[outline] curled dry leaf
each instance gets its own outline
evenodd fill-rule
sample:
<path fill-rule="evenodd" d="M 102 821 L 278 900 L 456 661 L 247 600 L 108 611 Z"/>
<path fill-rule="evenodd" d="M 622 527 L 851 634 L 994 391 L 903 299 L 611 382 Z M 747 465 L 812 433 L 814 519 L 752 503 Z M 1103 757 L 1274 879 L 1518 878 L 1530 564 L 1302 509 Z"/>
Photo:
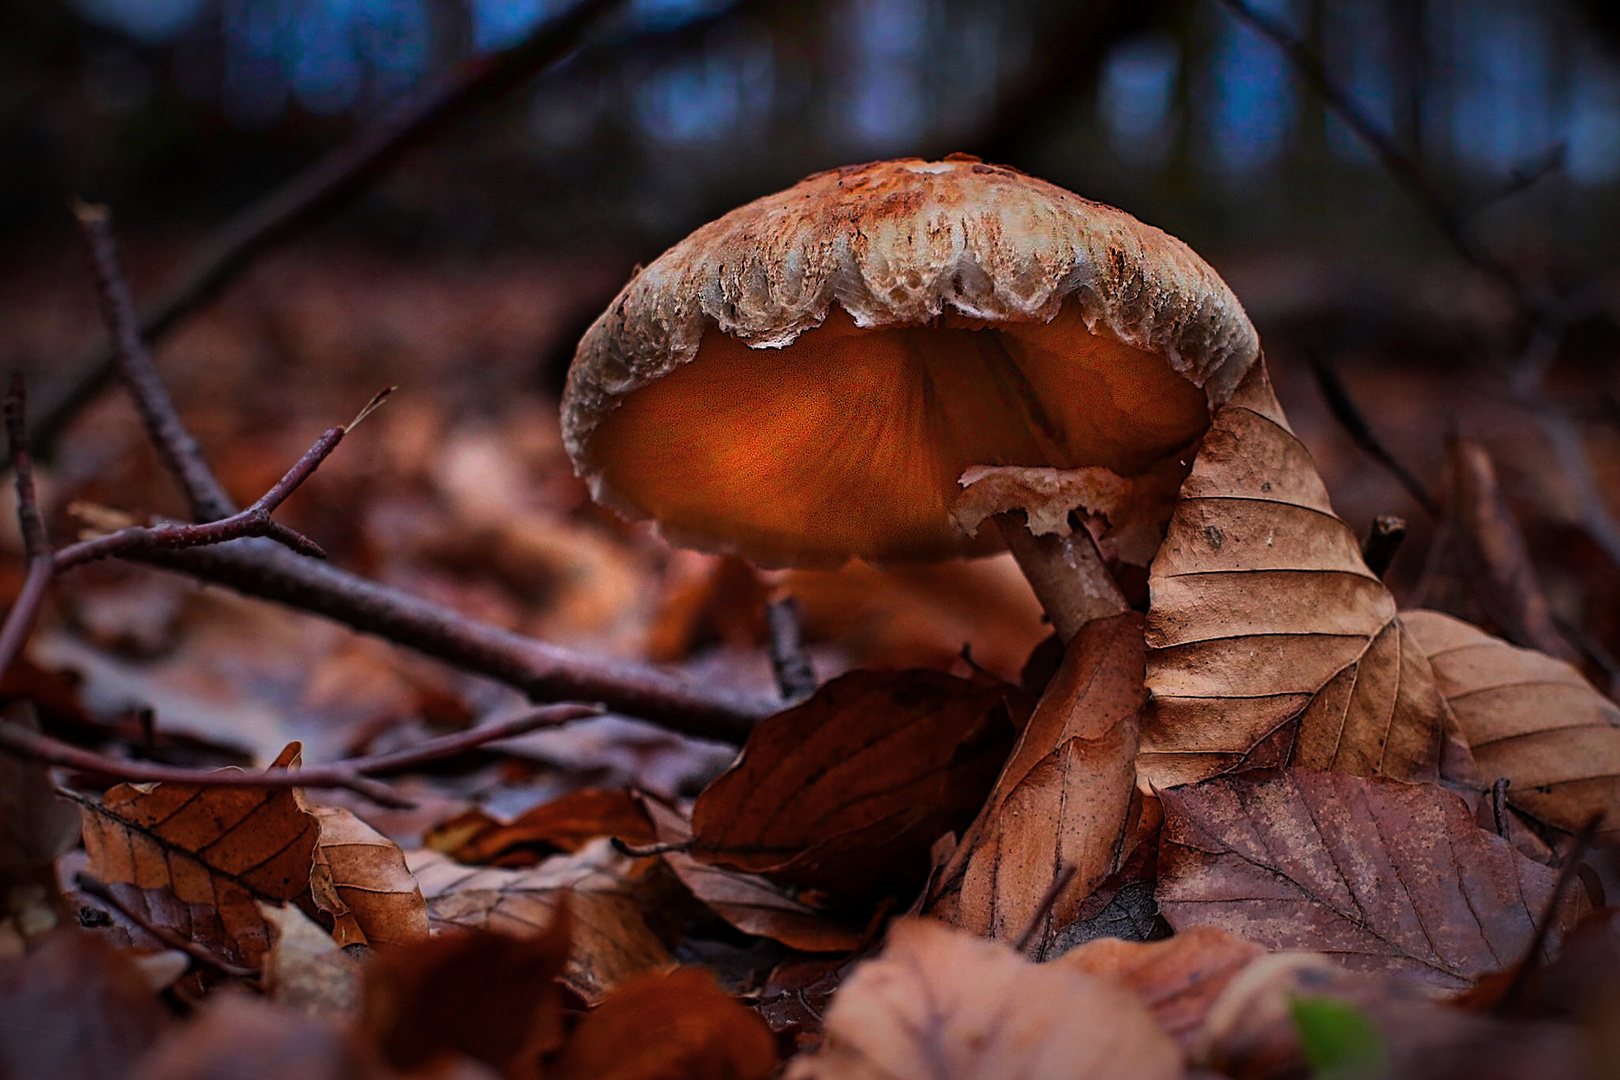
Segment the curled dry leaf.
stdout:
<path fill-rule="evenodd" d="M 893 926 L 883 955 L 860 965 L 840 989 L 826 1018 L 826 1042 L 820 1052 L 794 1060 L 786 1074 L 788 1080 L 887 1080 L 894 1077 L 926 1076 L 946 1080 L 999 1080 L 1004 1077 L 1045 1080 L 1129 1077 L 1133 1080 L 1167 1080 L 1181 1075 L 1180 1052 L 1131 993 L 1078 971 L 1055 964 L 1033 964 L 1009 948 L 928 920 L 904 920 Z"/>
<path fill-rule="evenodd" d="M 310 890 L 316 907 L 334 920 L 333 935 L 339 945 L 361 944 L 406 943 L 427 938 L 429 930 L 426 902 L 398 846 L 345 809 L 320 806 L 312 811 L 319 823 L 319 837 L 310 874 Z"/>
<path fill-rule="evenodd" d="M 290 902 L 309 890 L 311 865 L 320 827 L 295 789 L 258 789 L 170 783 L 151 785 L 121 784 L 106 791 L 99 802 L 83 802 L 83 831 L 89 871 L 106 884 L 125 883 L 144 890 L 168 889 L 182 905 L 200 905 L 214 911 L 245 962 L 256 966 L 269 944 L 269 928 L 256 906 L 256 899 Z M 275 767 L 295 767 L 299 756 L 299 744 L 293 743 L 276 759 Z"/>
<path fill-rule="evenodd" d="M 1147 680 L 1153 703 L 1142 733 L 1141 773 L 1156 788 L 1194 782 L 1232 769 L 1288 765 L 1418 780 L 1438 777 L 1448 717 L 1427 661 L 1398 621 L 1393 597 L 1362 561 L 1356 538 L 1333 512 L 1310 455 L 1288 427 L 1261 366 L 1256 364 L 1229 403 L 1218 411 L 1199 451 L 1150 574 Z M 1465 747 L 1444 744 L 1448 772 L 1467 773 Z"/>
<path fill-rule="evenodd" d="M 645 911 L 655 885 L 651 880 L 656 859 L 633 860 L 614 851 L 606 839 L 592 842 L 575 855 L 554 857 L 529 870 L 464 867 L 433 851 L 410 852 L 406 858 L 427 900 L 429 919 L 435 931 L 484 929 L 521 936 L 542 933 L 550 924 L 561 895 L 571 896 L 573 947 L 561 980 L 589 1004 L 598 1004 L 612 987 L 635 973 L 667 969 L 675 963 L 663 941 L 647 926 Z"/>
<path fill-rule="evenodd" d="M 793 898 L 781 888 L 762 876 L 701 863 L 681 850 L 663 851 L 661 858 L 694 896 L 727 923 L 746 933 L 775 940 L 803 952 L 847 952 L 857 948 L 862 937 L 859 931 L 826 915 Z M 641 802 L 657 831 L 657 840 L 663 844 L 682 844 L 690 840 L 690 824 L 677 810 L 650 798 Z"/>
<path fill-rule="evenodd" d="M 546 1076 L 558 1080 L 764 1080 L 775 1075 L 778 1057 L 774 1036 L 757 1014 L 737 1003 L 718 987 L 712 975 L 702 969 L 684 968 L 669 972 L 641 975 L 627 981 L 585 1018 L 554 1065 L 548 1066 Z"/>
<path fill-rule="evenodd" d="M 481 930 L 444 935 L 408 948 L 384 947 L 365 968 L 359 1028 L 390 1065 L 402 1071 L 422 1070 L 464 1054 L 511 1078 L 539 1077 L 539 1058 L 561 1044 L 561 1002 L 555 984 L 570 954 L 572 922 L 567 899 L 557 902 L 550 922 L 538 932 L 518 937 Z"/>
<path fill-rule="evenodd" d="M 77 1080 L 121 1080 L 131 1072 L 134 1056 L 158 1038 L 168 1016 L 132 963 L 100 937 L 71 930 L 58 930 L 48 935 L 26 956 L 0 961 L 0 1076 L 22 1080 L 62 1077 Z"/>
<path fill-rule="evenodd" d="M 1075 920 L 1082 902 L 1116 869 L 1136 781 L 1137 715 L 1144 701 L 1142 615 L 1130 612 L 1089 622 L 1070 645 L 1063 664 L 1040 701 L 978 818 L 959 844 L 927 909 L 974 933 L 1000 940 L 1016 940 L 1030 926 L 1040 903 L 1064 868 L 1075 867 L 1073 878 L 1044 917 L 1034 940 L 1034 956 L 1045 956 L 1063 928 Z"/>
<path fill-rule="evenodd" d="M 1433 666 L 1439 686 L 1455 714 L 1484 778 L 1508 777 L 1508 803 L 1535 820 L 1567 832 L 1576 832 L 1596 813 L 1606 817 L 1597 841 L 1602 845 L 1620 843 L 1620 707 L 1594 689 L 1572 665 L 1539 652 L 1519 648 L 1452 617 L 1435 612 L 1414 611 L 1402 617 Z"/>
<path fill-rule="evenodd" d="M 1453 990 L 1523 957 L 1551 898 L 1557 871 L 1528 860 L 1499 838 L 1479 830 L 1462 798 L 1441 788 L 1291 768 L 1225 777 L 1161 793 L 1166 817 L 1159 860 L 1158 900 L 1164 917 L 1179 930 L 1194 926 L 1218 926 L 1271 949 L 1316 948 L 1356 970 L 1393 972 Z M 1581 913 L 1573 897 L 1556 911 L 1548 948 Z"/>
<path fill-rule="evenodd" d="M 854 897 L 919 884 L 927 872 L 930 846 L 942 833 L 963 830 L 977 813 L 1012 747 L 1023 694 L 1007 684 L 969 681 L 931 670 L 854 672 L 823 685 L 809 700 L 756 725 L 738 762 L 700 795 L 692 812 L 693 855 L 703 861 L 766 876 L 778 882 Z"/>
<path fill-rule="evenodd" d="M 1087 943 L 1065 954 L 1052 963 L 1100 977 L 1134 992 L 1158 1022 L 1185 1052 L 1190 1052 L 1215 1001 L 1238 974 L 1267 952 L 1261 947 L 1214 927 L 1193 927 L 1164 941 L 1137 944 L 1108 937 Z"/>
<path fill-rule="evenodd" d="M 1098 546 L 1104 556 L 1143 567 L 1149 565 L 1162 540 L 1169 512 L 1186 471 L 1183 464 L 1195 449 L 1189 446 L 1184 455 L 1169 455 L 1146 473 L 1126 479 L 1104 467 L 1065 469 L 1017 466 L 971 466 L 957 481 L 963 489 L 949 511 L 960 530 L 973 537 L 988 517 L 1022 509 L 1031 534 L 1069 536 L 1071 511 L 1099 520 L 1095 528 Z"/>
<path fill-rule="evenodd" d="M 599 837 L 616 837 L 634 846 L 654 843 L 654 833 L 645 813 L 629 793 L 622 790 L 583 790 L 534 806 L 509 823 L 501 823 L 477 808 L 441 824 L 424 837 L 424 846 L 441 851 L 463 864 L 532 865 L 554 852 L 575 853 L 589 840 Z"/>

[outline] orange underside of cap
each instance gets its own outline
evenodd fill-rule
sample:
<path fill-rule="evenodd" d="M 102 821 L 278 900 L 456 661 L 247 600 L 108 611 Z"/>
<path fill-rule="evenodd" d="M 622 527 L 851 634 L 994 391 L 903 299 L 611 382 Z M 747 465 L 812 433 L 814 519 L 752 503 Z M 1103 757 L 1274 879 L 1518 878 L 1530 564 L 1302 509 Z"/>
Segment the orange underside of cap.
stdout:
<path fill-rule="evenodd" d="M 972 541 L 958 533 L 946 512 L 969 465 L 1104 466 L 1124 476 L 1136 475 L 1198 438 L 1209 424 L 1205 393 L 1176 374 L 1163 358 L 1088 331 L 1070 306 L 1050 323 L 987 324 L 955 315 L 925 326 L 862 330 L 836 305 L 826 322 L 783 349 L 754 349 L 714 329 L 705 336 L 697 359 L 632 394 L 600 426 L 590 441 L 591 462 L 621 505 L 659 521 L 675 541 L 729 547 L 768 564 L 827 564 L 858 557 L 870 560 L 933 559 L 994 548 L 993 536 Z"/>

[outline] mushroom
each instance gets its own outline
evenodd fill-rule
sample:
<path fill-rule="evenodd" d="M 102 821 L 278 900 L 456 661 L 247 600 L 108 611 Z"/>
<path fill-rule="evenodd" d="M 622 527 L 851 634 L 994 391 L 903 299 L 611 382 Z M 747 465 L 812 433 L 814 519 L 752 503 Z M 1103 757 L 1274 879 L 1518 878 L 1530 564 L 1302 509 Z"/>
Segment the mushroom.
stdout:
<path fill-rule="evenodd" d="M 653 519 L 671 542 L 778 566 L 935 559 L 1011 548 L 1063 641 L 1088 619 L 1125 608 L 1096 540 L 1156 527 L 1149 555 L 1211 415 L 1259 356 L 1258 336 L 1224 281 L 1183 243 L 1123 213 L 1006 167 L 954 154 L 941 161 L 896 160 L 823 172 L 704 225 L 637 274 L 584 336 L 569 374 L 561 411 L 565 445 L 596 500 L 633 519 Z M 1069 509 L 1086 510 L 1090 528 L 1069 528 Z M 1050 511 L 1054 490 L 1074 505 Z"/>

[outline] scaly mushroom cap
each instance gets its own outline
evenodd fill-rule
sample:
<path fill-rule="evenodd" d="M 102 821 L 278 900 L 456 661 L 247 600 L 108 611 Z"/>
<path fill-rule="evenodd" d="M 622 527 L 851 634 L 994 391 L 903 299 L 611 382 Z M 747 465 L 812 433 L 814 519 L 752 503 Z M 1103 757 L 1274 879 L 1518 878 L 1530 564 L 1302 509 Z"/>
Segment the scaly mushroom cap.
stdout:
<path fill-rule="evenodd" d="M 1258 336 L 1224 281 L 1183 243 L 1123 213 L 1007 168 L 955 155 L 943 161 L 898 160 L 827 171 L 739 208 L 693 233 L 635 276 L 580 342 L 562 404 L 564 443 L 597 500 L 635 519 L 652 518 L 674 543 L 748 556 L 769 566 L 944 557 L 990 550 L 994 529 L 968 539 L 948 517 L 960 475 L 970 465 L 1101 466 L 1127 478 L 1186 466 L 1187 450 L 1258 355 Z"/>

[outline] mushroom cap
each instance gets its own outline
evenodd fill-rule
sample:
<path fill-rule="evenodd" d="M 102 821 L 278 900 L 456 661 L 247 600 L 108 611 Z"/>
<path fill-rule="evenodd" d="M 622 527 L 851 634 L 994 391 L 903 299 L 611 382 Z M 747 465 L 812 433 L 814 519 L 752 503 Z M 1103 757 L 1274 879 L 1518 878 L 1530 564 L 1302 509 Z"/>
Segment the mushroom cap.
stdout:
<path fill-rule="evenodd" d="M 766 565 L 836 564 L 848 560 L 930 559 L 994 550 L 994 529 L 967 538 L 949 519 L 958 479 L 967 466 L 1104 467 L 1126 478 L 1189 466 L 1191 446 L 1259 354 L 1258 336 L 1234 295 L 1212 268 L 1180 241 L 1126 214 L 1013 170 L 956 154 L 940 162 L 897 159 L 820 173 L 703 226 L 637 274 L 583 337 L 568 377 L 561 413 L 565 446 L 596 500 L 634 519 L 654 519 L 673 543 L 742 554 Z"/>

